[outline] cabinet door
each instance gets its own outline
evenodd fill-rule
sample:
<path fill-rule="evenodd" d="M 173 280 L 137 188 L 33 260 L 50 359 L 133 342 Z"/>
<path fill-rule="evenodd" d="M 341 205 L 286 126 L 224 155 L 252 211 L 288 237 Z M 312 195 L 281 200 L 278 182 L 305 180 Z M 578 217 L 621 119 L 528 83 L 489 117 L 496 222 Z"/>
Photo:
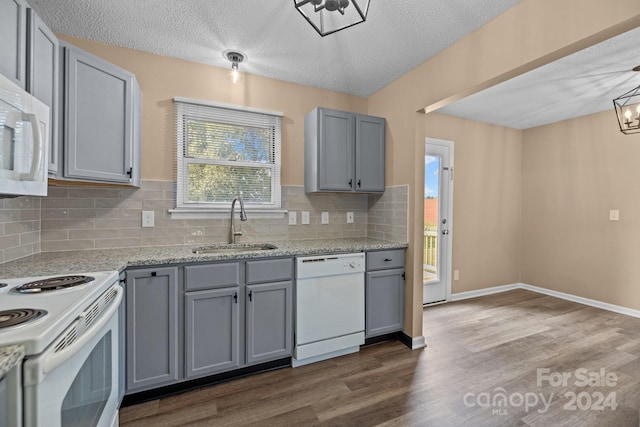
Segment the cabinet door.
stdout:
<path fill-rule="evenodd" d="M 367 338 L 388 333 L 400 331 L 403 329 L 404 313 L 404 269 L 394 269 L 369 272 L 366 275 L 366 324 L 365 335 Z"/>
<path fill-rule="evenodd" d="M 177 266 L 127 271 L 126 277 L 127 347 L 127 391 L 138 391 L 172 383 L 180 378 L 178 367 L 179 343 L 178 292 Z"/>
<path fill-rule="evenodd" d="M 361 115 L 356 115 L 356 175 L 355 190 L 366 192 L 384 192 L 385 156 L 385 119 L 376 117 Z"/>
<path fill-rule="evenodd" d="M 134 75 L 127 71 L 72 46 L 65 45 L 65 122 L 64 139 L 65 149 L 64 176 L 70 178 L 86 179 L 119 183 L 130 183 L 132 174 L 133 112 Z"/>
<path fill-rule="evenodd" d="M 49 163 L 48 167 L 49 173 L 56 174 L 59 166 L 58 151 L 58 143 L 59 79 L 59 43 L 57 38 L 32 9 L 29 9 L 28 18 L 29 39 L 28 44 L 28 65 L 29 71 L 27 81 L 27 90 L 33 95 L 48 106 L 50 110 L 49 132 L 50 136 Z"/>
<path fill-rule="evenodd" d="M 320 190 L 341 191 L 352 191 L 354 187 L 354 166 L 355 144 L 354 138 L 355 114 L 325 109 L 319 109 L 319 116 L 318 155 L 319 162 L 318 169 L 318 185 Z"/>
<path fill-rule="evenodd" d="M 16 83 L 22 88 L 26 88 L 26 40 L 27 36 L 26 17 L 26 13 L 27 5 L 21 0 L 0 0 L 0 73 L 7 77 Z"/>
<path fill-rule="evenodd" d="M 248 364 L 258 363 L 290 356 L 292 351 L 292 281 L 265 284 L 251 285 L 246 286 L 246 355 Z"/>
<path fill-rule="evenodd" d="M 192 292 L 185 293 L 186 339 L 185 357 L 186 361 L 186 377 L 191 378 L 231 370 L 239 367 L 239 320 L 238 287 Z"/>

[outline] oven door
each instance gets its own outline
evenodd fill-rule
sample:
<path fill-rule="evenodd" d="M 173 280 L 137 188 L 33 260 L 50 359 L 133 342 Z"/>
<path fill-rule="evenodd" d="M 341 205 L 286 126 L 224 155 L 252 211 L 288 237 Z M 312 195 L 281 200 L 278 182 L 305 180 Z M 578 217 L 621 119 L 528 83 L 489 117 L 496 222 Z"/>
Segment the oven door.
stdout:
<path fill-rule="evenodd" d="M 24 427 L 48 426 L 83 427 L 91 426 L 108 427 L 117 425 L 119 366 L 118 309 L 122 296 L 122 288 L 117 285 L 111 288 L 115 291 L 115 296 L 109 298 L 108 304 L 84 331 L 75 332 L 86 322 L 86 317 L 94 315 L 93 306 L 84 313 L 41 355 L 24 362 Z"/>

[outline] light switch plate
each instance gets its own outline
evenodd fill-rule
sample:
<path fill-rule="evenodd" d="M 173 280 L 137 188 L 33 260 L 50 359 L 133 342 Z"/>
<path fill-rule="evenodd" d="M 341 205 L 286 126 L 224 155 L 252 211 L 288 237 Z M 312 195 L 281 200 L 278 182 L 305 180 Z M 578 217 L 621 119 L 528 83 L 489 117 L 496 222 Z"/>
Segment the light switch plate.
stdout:
<path fill-rule="evenodd" d="M 154 211 L 142 211 L 142 227 L 154 227 Z"/>
<path fill-rule="evenodd" d="M 309 211 L 302 211 L 301 214 L 301 222 L 303 225 L 307 225 L 311 223 L 310 222 Z"/>
<path fill-rule="evenodd" d="M 610 210 L 609 219 L 611 221 L 619 221 L 619 210 Z"/>
<path fill-rule="evenodd" d="M 352 212 L 347 212 L 346 221 L 348 223 L 353 223 L 354 221 L 354 213 Z"/>
<path fill-rule="evenodd" d="M 289 221 L 289 225 L 296 225 L 297 223 L 297 212 L 293 211 L 289 211 L 288 214 Z"/>
<path fill-rule="evenodd" d="M 329 224 L 329 212 L 322 212 L 321 215 L 321 224 Z"/>

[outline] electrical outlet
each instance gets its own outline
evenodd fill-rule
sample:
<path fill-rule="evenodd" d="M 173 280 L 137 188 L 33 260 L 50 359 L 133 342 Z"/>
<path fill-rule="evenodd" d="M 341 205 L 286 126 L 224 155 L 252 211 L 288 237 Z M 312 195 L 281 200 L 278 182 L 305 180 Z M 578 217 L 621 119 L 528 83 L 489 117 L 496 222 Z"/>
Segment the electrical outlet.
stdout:
<path fill-rule="evenodd" d="M 297 223 L 297 213 L 294 211 L 289 211 L 288 214 L 289 221 L 288 224 L 291 225 L 296 225 Z"/>
<path fill-rule="evenodd" d="M 609 219 L 611 221 L 619 221 L 619 210 L 610 210 Z"/>
<path fill-rule="evenodd" d="M 459 280 L 459 270 L 454 270 L 453 275 L 453 280 L 455 281 Z"/>
<path fill-rule="evenodd" d="M 347 223 L 353 223 L 354 221 L 354 213 L 352 212 L 347 212 L 347 216 L 346 219 Z"/>
<path fill-rule="evenodd" d="M 142 211 L 142 227 L 154 227 L 154 211 Z"/>
<path fill-rule="evenodd" d="M 321 215 L 321 224 L 329 224 L 329 212 L 322 212 Z"/>
<path fill-rule="evenodd" d="M 311 223 L 310 222 L 309 211 L 302 211 L 301 214 L 301 222 L 303 225 L 307 225 Z"/>

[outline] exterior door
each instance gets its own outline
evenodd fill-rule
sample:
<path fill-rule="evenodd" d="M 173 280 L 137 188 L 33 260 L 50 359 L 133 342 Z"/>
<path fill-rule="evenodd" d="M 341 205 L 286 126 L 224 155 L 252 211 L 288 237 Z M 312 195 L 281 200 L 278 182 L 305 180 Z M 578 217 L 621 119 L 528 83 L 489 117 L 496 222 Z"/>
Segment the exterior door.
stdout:
<path fill-rule="evenodd" d="M 445 301 L 451 297 L 451 259 L 453 180 L 453 142 L 427 138 L 425 148 L 424 207 L 423 274 L 423 304 L 429 304 Z"/>

